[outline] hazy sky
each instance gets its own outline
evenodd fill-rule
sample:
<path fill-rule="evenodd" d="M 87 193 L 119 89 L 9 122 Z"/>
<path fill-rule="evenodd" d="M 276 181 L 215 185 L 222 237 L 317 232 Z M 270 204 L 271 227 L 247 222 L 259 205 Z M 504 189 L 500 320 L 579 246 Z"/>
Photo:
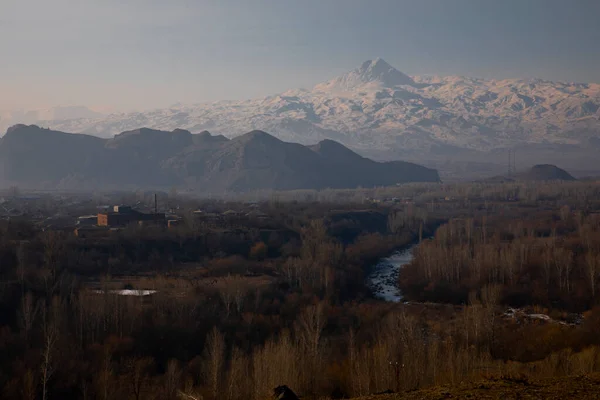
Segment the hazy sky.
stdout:
<path fill-rule="evenodd" d="M 358 66 L 364 61 L 379 56 L 407 74 L 460 74 L 490 78 L 533 77 L 565 81 L 600 82 L 600 0 L 227 0 L 0 0 L 0 109 L 45 107 L 55 105 L 109 106 L 118 109 L 140 109 L 163 106 L 179 102 L 187 103 L 261 96 L 299 87 L 308 87 Z"/>

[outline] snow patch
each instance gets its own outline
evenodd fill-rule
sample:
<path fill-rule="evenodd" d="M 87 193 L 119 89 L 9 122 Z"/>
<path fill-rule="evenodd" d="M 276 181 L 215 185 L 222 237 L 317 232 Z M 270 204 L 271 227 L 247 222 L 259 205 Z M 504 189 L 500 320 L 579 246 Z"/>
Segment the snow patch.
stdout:
<path fill-rule="evenodd" d="M 138 290 L 124 289 L 122 290 L 109 290 L 108 293 L 123 296 L 131 296 L 142 297 L 151 295 L 157 293 L 157 291 L 155 290 Z M 102 290 L 96 290 L 95 293 L 99 294 L 103 294 L 106 292 Z"/>
<path fill-rule="evenodd" d="M 521 309 L 510 308 L 505 312 L 503 314 L 504 317 L 516 320 L 518 322 L 525 320 L 535 320 L 542 321 L 548 323 L 553 323 L 563 325 L 567 325 L 571 326 L 576 325 L 580 325 L 583 321 L 583 315 L 579 314 L 570 314 L 568 320 L 570 321 L 568 322 L 561 320 L 554 319 L 547 314 L 537 313 L 530 313 L 525 310 Z"/>
<path fill-rule="evenodd" d="M 142 112 L 95 117 L 78 109 L 51 113 L 17 114 L 0 113 L 0 124 L 33 123 L 65 132 L 86 133 L 107 137 L 144 126 L 169 131 L 180 128 L 196 132 L 206 130 L 229 137 L 238 136 L 255 129 L 273 133 L 281 140 L 310 144 L 326 139 L 333 139 L 356 149 L 383 150 L 424 150 L 439 144 L 477 150 L 488 150 L 530 143 L 586 144 L 600 130 L 600 85 L 511 79 L 498 81 L 463 77 L 409 77 L 382 60 L 378 59 L 366 62 L 354 70 L 316 86 L 311 90 L 290 90 L 280 95 L 241 101 L 224 101 L 195 105 L 178 104 L 169 108 Z"/>

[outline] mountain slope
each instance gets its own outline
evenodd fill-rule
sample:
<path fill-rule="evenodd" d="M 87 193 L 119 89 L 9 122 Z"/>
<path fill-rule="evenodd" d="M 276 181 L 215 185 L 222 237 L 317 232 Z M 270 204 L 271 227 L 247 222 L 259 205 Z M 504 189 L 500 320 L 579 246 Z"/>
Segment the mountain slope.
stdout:
<path fill-rule="evenodd" d="M 20 182 L 28 181 L 36 185 L 84 175 L 93 177 L 95 170 L 101 167 L 99 156 L 105 140 L 91 136 L 83 135 L 74 135 L 43 129 L 33 126 L 18 125 L 10 128 L 5 136 L 0 140 L 0 172 L 5 181 Z"/>
<path fill-rule="evenodd" d="M 149 112 L 111 115 L 107 117 L 43 122 L 56 129 L 109 137 L 121 131 L 135 129 L 142 125 L 161 130 L 172 130 L 179 127 L 192 131 L 209 130 L 214 133 L 235 137 L 254 129 L 268 131 L 283 140 L 309 144 L 325 139 L 333 139 L 362 152 L 413 155 L 434 154 L 453 155 L 462 150 L 486 152 L 496 149 L 526 145 L 567 145 L 600 147 L 600 85 L 513 79 L 503 80 L 490 80 L 462 77 L 409 77 L 380 59 L 364 62 L 360 67 L 308 90 L 294 90 L 260 99 L 220 102 L 187 106 L 179 105 Z"/>
<path fill-rule="evenodd" d="M 451 399 L 484 399 L 488 400 L 511 399 L 542 399 L 551 400 L 574 399 L 598 399 L 598 394 L 600 390 L 600 374 L 591 374 L 544 379 L 532 379 L 508 377 L 490 377 L 483 379 L 458 383 L 454 385 L 436 386 L 429 388 L 394 394 L 374 395 L 362 397 L 354 400 L 428 400 Z"/>
<path fill-rule="evenodd" d="M 509 177 L 503 176 L 496 176 L 483 180 L 483 182 L 492 183 L 502 183 L 520 181 L 525 182 L 548 181 L 575 181 L 576 179 L 566 171 L 554 165 L 548 164 L 539 164 L 541 165 L 536 165 L 529 169 L 515 174 Z"/>
<path fill-rule="evenodd" d="M 0 183 L 40 188 L 66 188 L 167 187 L 177 186 L 212 192 L 237 192 L 274 189 L 278 190 L 369 187 L 421 181 L 439 182 L 437 171 L 414 164 L 401 162 L 378 163 L 360 156 L 336 142 L 327 141 L 311 147 L 285 142 L 262 131 L 255 130 L 231 140 L 205 132 L 195 135 L 185 130 L 176 129 L 170 132 L 143 128 L 121 133 L 110 139 L 102 139 L 92 136 L 66 133 L 32 126 L 19 125 L 10 129 L 0 141 Z"/>
<path fill-rule="evenodd" d="M 533 181 L 549 181 L 553 180 L 572 181 L 577 180 L 566 171 L 554 165 L 545 164 L 541 165 L 535 165 L 529 170 L 516 175 L 516 180 Z"/>

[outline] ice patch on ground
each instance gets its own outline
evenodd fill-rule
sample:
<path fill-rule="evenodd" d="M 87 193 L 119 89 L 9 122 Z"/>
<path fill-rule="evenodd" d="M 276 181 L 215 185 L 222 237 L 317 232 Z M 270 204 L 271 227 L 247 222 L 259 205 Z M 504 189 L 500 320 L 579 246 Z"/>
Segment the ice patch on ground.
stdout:
<path fill-rule="evenodd" d="M 108 291 L 108 293 L 123 296 L 138 296 L 136 297 L 148 296 L 157 293 L 157 291 L 155 290 L 137 290 L 126 289 L 122 290 L 112 290 Z M 104 290 L 96 290 L 95 293 L 102 294 L 104 294 Z"/>

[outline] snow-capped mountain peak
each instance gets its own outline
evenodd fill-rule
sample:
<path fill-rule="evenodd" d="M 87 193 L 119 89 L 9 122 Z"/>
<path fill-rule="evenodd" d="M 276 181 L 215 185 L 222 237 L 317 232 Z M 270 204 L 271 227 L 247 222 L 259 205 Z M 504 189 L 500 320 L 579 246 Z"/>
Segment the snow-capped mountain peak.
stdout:
<path fill-rule="evenodd" d="M 181 105 L 145 112 L 65 120 L 41 121 L 38 125 L 68 132 L 77 132 L 109 137 L 121 132 L 145 127 L 171 131 L 179 127 L 196 133 L 204 130 L 232 137 L 254 130 L 266 131 L 285 141 L 312 144 L 324 139 L 333 139 L 360 151 L 380 151 L 425 152 L 447 147 L 483 151 L 529 144 L 561 144 L 584 146 L 600 146 L 600 85 L 513 79 L 491 80 L 456 76 L 442 77 L 408 77 L 381 59 L 366 61 L 356 69 L 316 86 L 311 90 L 293 90 L 263 98 L 235 101 L 225 101 L 187 106 Z M 13 124 L 26 121 L 13 120 Z"/>
<path fill-rule="evenodd" d="M 387 87 L 393 87 L 401 85 L 413 85 L 414 83 L 412 79 L 389 64 L 381 58 L 377 58 L 374 60 L 369 60 L 364 62 L 358 70 L 358 72 L 363 82 L 367 82 L 378 81 L 382 83 Z"/>
<path fill-rule="evenodd" d="M 351 91 L 361 89 L 366 85 L 374 85 L 379 87 L 390 88 L 405 85 L 414 86 L 415 82 L 408 76 L 396 69 L 381 58 L 375 58 L 377 59 L 365 61 L 360 67 L 329 81 L 316 85 L 314 90 L 326 92 L 329 91 Z"/>

